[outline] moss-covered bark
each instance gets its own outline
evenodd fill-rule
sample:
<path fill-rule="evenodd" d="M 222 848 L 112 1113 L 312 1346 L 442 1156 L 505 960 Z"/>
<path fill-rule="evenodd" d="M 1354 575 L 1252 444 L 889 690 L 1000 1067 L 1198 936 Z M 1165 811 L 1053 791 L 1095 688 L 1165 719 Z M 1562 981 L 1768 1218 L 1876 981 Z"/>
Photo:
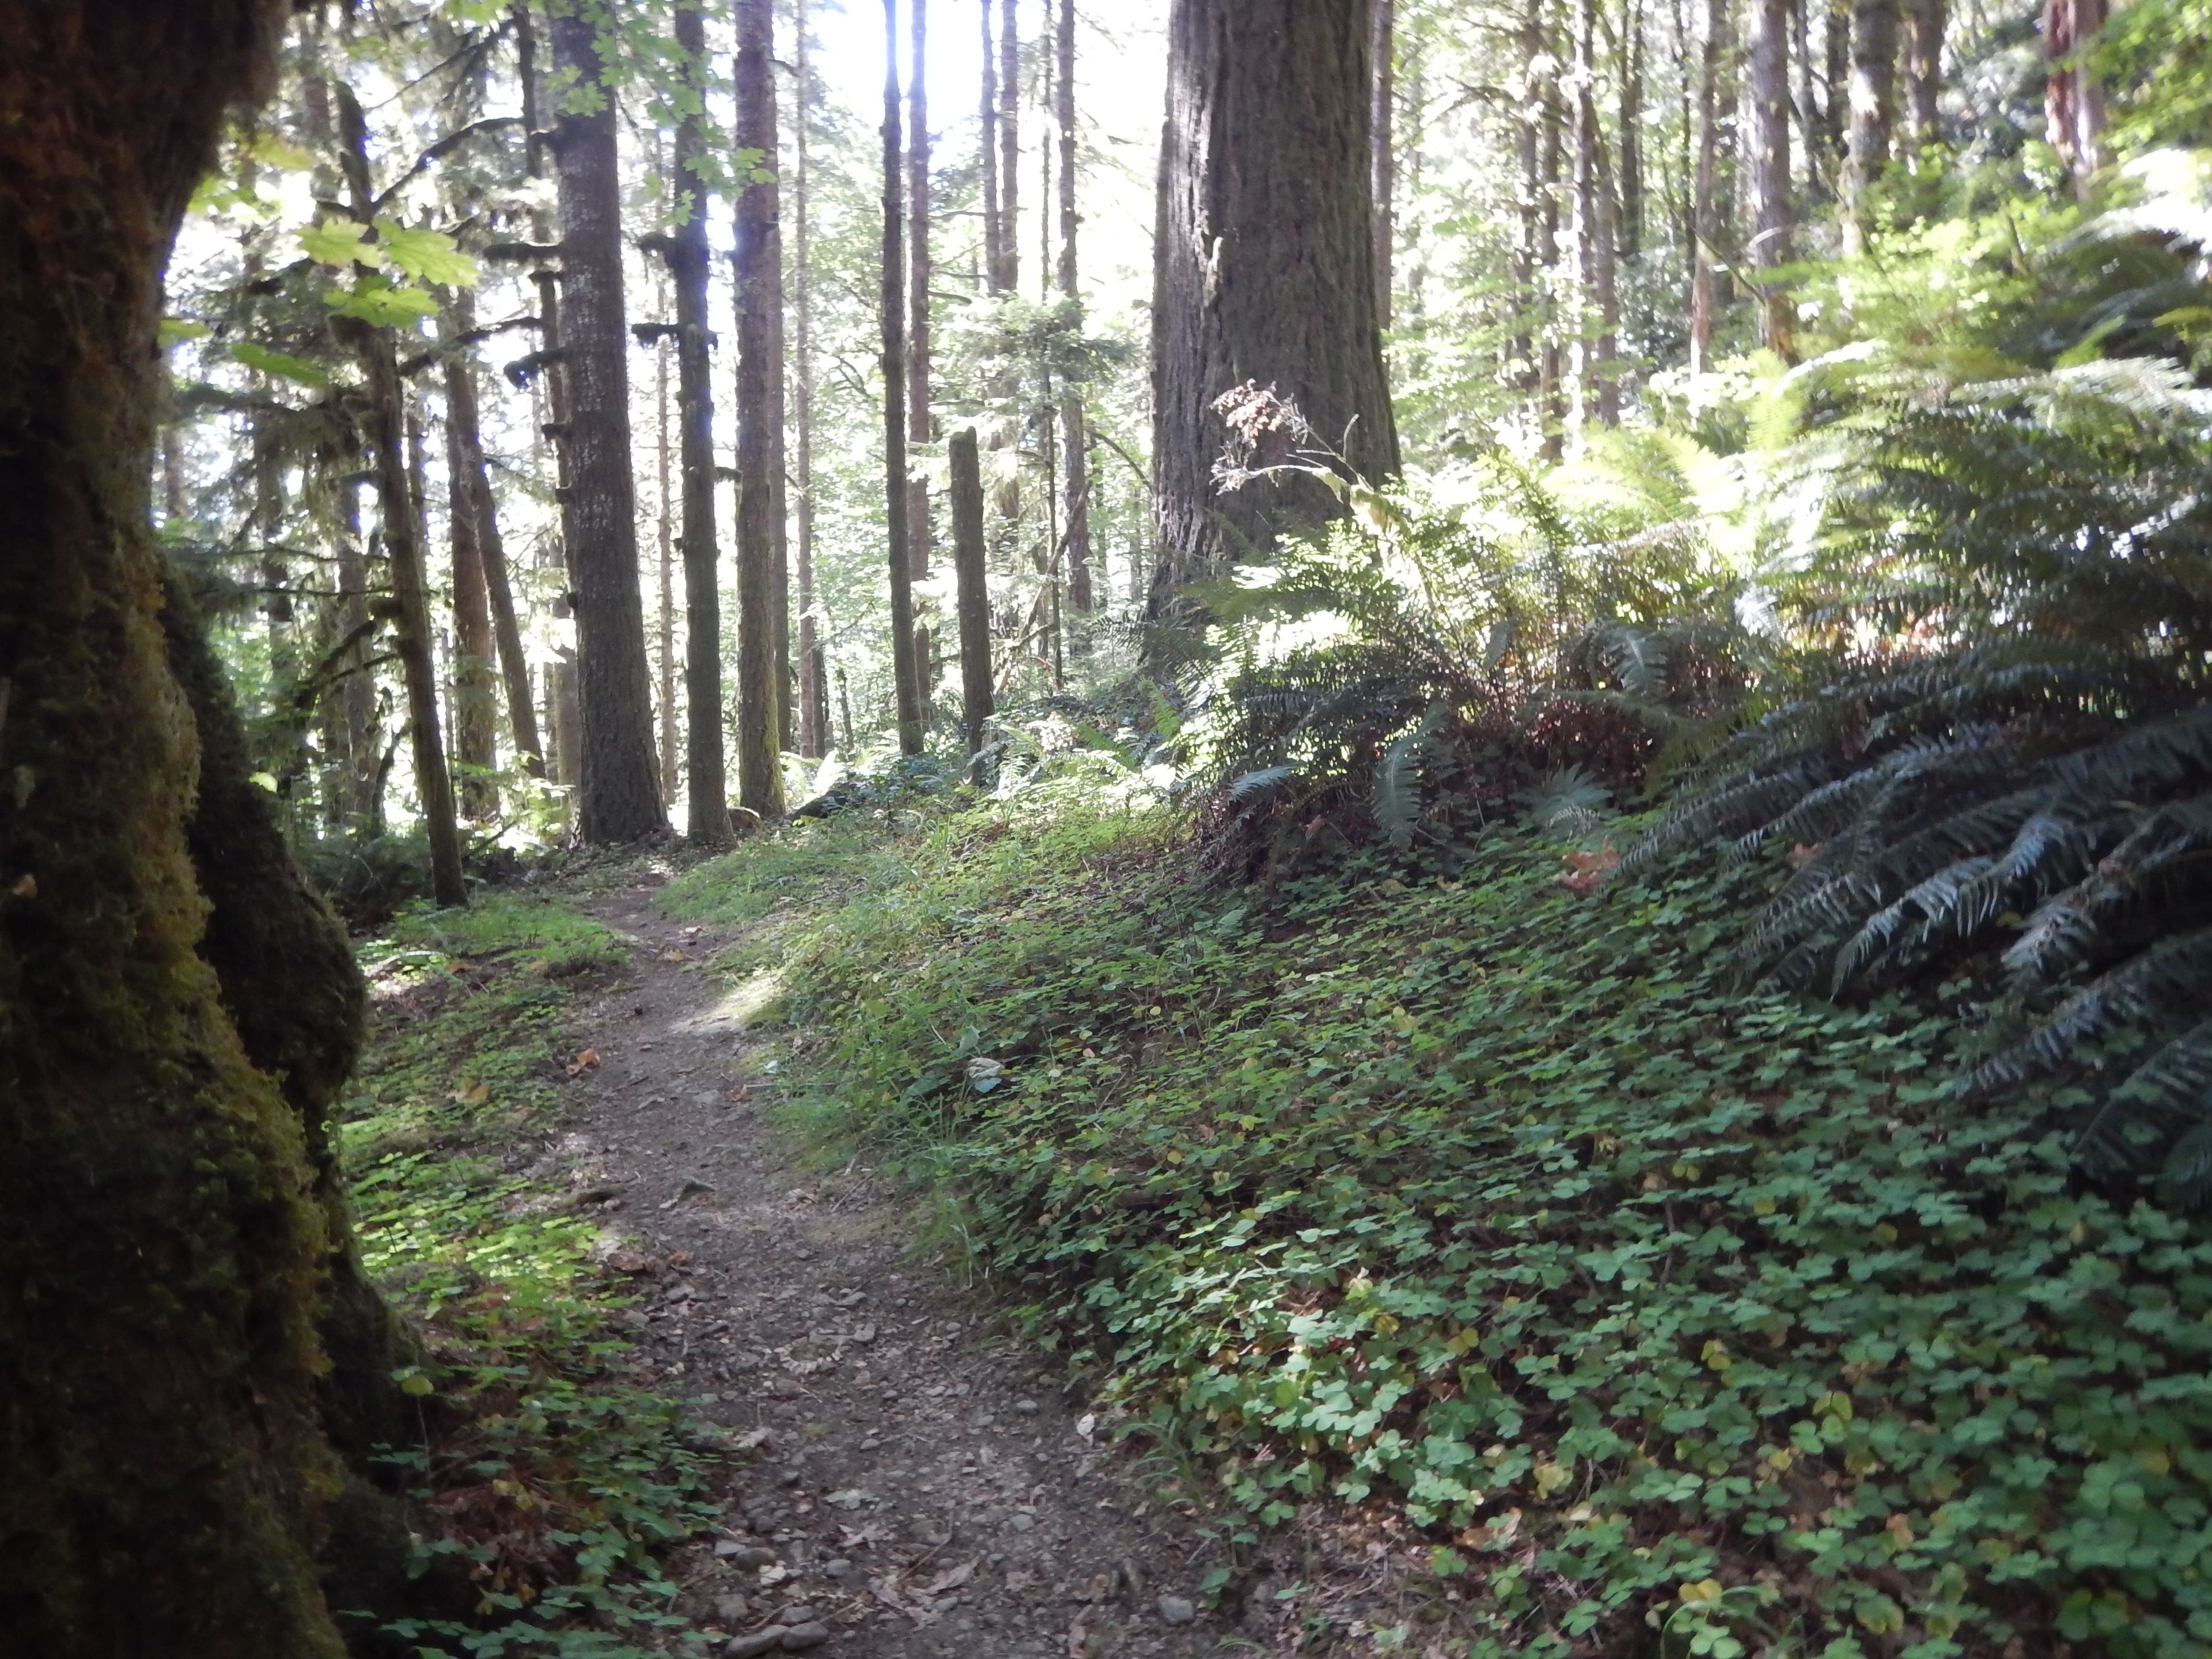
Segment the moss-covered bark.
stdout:
<path fill-rule="evenodd" d="M 208 914 L 186 837 L 199 759 L 192 718 L 167 662 L 147 495 L 161 265 L 225 105 L 250 82 L 280 9 L 264 0 L 0 0 L 0 1626 L 15 1648 L 45 1656 L 336 1655 L 313 1560 L 322 1511 L 339 1477 L 318 1412 L 317 1285 L 331 1248 L 301 1116 L 252 1059 L 200 946 Z M 295 1045 L 303 1077 L 333 1051 Z"/>

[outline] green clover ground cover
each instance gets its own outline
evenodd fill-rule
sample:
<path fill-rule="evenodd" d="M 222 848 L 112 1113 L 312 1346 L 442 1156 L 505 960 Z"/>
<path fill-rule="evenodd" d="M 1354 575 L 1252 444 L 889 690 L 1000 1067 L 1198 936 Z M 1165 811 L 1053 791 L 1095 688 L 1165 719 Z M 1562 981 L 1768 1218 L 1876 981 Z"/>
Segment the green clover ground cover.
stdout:
<path fill-rule="evenodd" d="M 1487 1626 L 1476 1653 L 1648 1650 L 1657 1626 L 1666 1652 L 1937 1656 L 2073 1643 L 2162 1659 L 2211 1652 L 2212 1231 L 2154 1207 L 2117 1207 L 2069 1179 L 2060 1098 L 1963 1109 L 1945 1093 L 1954 1063 L 1933 1005 L 1841 1008 L 1747 990 L 1727 977 L 1728 942 L 1765 877 L 1704 863 L 1583 896 L 1559 884 L 1559 844 L 1500 830 L 1458 884 L 1340 873 L 1273 902 L 1192 890 L 1161 821 L 1066 804 L 1054 816 L 960 813 L 902 848 L 905 880 L 867 883 L 821 922 L 790 973 L 798 1104 L 830 1133 L 873 1139 L 952 1194 L 963 1230 L 1042 1337 L 1101 1371 L 1121 1408 L 1206 1457 L 1253 1525 L 1279 1522 L 1311 1495 L 1398 1505 L 1432 1532 L 1434 1571 L 1475 1594 Z M 698 879 L 730 878 L 746 851 Z"/>
<path fill-rule="evenodd" d="M 367 1265 L 423 1335 L 427 1364 L 402 1383 L 424 1401 L 422 1442 L 391 1450 L 424 1524 L 426 1553 L 462 1556 L 481 1596 L 472 1623 L 410 1621 L 394 1629 L 426 1653 L 605 1659 L 705 1650 L 665 1608 L 676 1592 L 660 1566 L 660 1553 L 714 1521 L 705 1496 L 709 1425 L 685 1420 L 678 1402 L 651 1392 L 632 1376 L 629 1348 L 607 1322 L 627 1302 L 618 1280 L 595 1263 L 605 1245 L 599 1224 L 567 1208 L 557 1191 L 501 1168 L 498 1155 L 542 1139 L 557 1125 L 563 1065 L 580 1047 L 568 1006 L 578 985 L 620 969 L 627 952 L 611 931 L 552 902 L 490 895 L 471 911 L 409 916 L 365 950 L 380 994 L 372 1040 L 343 1112 L 340 1133 Z"/>

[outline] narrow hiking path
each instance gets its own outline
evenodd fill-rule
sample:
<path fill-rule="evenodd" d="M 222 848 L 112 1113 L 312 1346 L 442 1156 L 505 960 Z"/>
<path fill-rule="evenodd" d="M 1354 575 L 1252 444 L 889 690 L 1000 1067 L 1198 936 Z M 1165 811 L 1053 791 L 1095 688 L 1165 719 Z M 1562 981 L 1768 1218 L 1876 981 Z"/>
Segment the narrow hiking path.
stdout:
<path fill-rule="evenodd" d="M 732 1634 L 732 1656 L 818 1647 L 826 1654 L 1145 1659 L 1211 1652 L 1220 1635 L 1195 1608 L 1200 1546 L 1030 1356 L 997 1337 L 989 1303 L 913 1255 L 915 1218 L 890 1186 L 858 1165 L 827 1176 L 795 1167 L 763 1120 L 770 1044 L 748 1029 L 726 986 L 704 963 L 745 929 L 691 925 L 660 915 L 650 878 L 597 895 L 582 908 L 633 941 L 632 971 L 577 1010 L 597 1061 L 580 1072 L 563 1131 L 539 1173 L 561 1176 L 639 1247 L 612 1264 L 636 1277 L 642 1300 L 624 1316 L 665 1387 L 688 1395 L 746 1450 L 731 1467 L 726 1538 L 684 1551 L 673 1565 L 684 1613 Z"/>

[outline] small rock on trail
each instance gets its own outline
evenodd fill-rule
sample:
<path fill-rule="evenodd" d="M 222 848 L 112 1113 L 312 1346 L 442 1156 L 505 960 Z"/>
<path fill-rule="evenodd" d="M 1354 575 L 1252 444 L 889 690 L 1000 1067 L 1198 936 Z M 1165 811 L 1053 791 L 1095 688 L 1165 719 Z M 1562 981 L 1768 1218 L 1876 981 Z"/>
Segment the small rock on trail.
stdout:
<path fill-rule="evenodd" d="M 740 931 L 676 923 L 656 915 L 642 886 L 599 896 L 591 909 L 636 941 L 631 976 L 582 1012 L 597 1064 L 575 1073 L 563 1158 L 570 1183 L 635 1239 L 608 1264 L 635 1276 L 641 1296 L 628 1322 L 657 1382 L 732 1432 L 722 1537 L 687 1547 L 672 1565 L 681 1613 L 726 1638 L 716 1650 L 732 1659 L 787 1651 L 887 1659 L 1178 1659 L 1213 1650 L 1218 1634 L 1196 1605 L 1197 1542 L 1094 1435 L 1097 1425 L 1021 1351 L 994 1344 L 988 1305 L 910 1260 L 905 1210 L 863 1170 L 801 1177 L 761 1121 L 769 1054 L 727 1008 L 723 986 L 702 965 Z"/>

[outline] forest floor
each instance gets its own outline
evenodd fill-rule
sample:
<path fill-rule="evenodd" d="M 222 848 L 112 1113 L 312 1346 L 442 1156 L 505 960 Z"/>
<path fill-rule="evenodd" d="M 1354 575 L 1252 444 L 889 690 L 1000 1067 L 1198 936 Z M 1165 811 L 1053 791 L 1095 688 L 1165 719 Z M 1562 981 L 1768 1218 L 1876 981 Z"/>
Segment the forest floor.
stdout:
<path fill-rule="evenodd" d="M 1170 1656 L 1212 1650 L 1218 1639 L 1196 1593 L 1203 1540 L 1161 1509 L 1146 1471 L 1096 1433 L 1096 1420 L 994 1324 L 991 1303 L 918 1256 L 915 1211 L 857 1160 L 834 1170 L 805 1167 L 763 1118 L 775 1044 L 749 1025 L 743 1000 L 709 965 L 745 928 L 683 923 L 659 912 L 652 876 L 596 895 L 582 907 L 629 944 L 629 969 L 569 1012 L 592 1058 L 579 1070 L 556 1134 L 530 1173 L 582 1194 L 630 1244 L 611 1261 L 633 1278 L 643 1298 L 621 1316 L 664 1390 L 684 1394 L 700 1415 L 726 1426 L 746 1454 L 720 1467 L 725 1535 L 686 1545 L 668 1565 L 693 1627 L 729 1632 L 734 1656 L 825 1642 L 825 1651 L 901 1659 L 913 1655 Z"/>

